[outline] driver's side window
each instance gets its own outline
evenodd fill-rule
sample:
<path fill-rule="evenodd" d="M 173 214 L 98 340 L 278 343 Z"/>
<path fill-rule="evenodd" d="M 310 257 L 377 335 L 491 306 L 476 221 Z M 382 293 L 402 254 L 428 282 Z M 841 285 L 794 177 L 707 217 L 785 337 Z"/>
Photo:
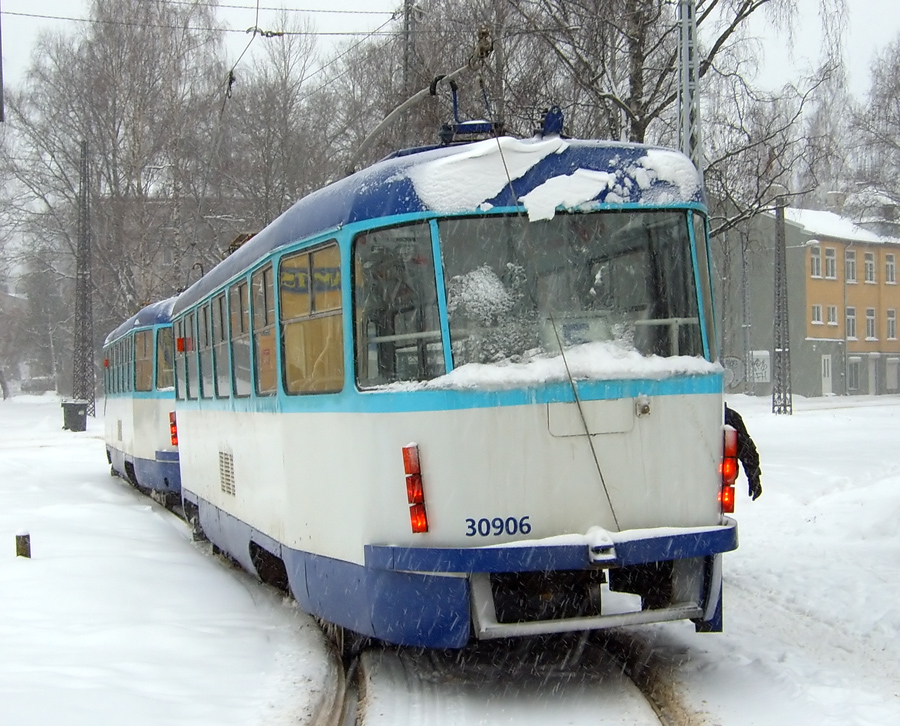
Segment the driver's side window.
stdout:
<path fill-rule="evenodd" d="M 362 389 L 401 381 L 425 380 L 442 375 L 445 371 L 438 310 L 430 226 L 427 222 L 370 231 L 358 235 L 353 244 L 354 302 L 357 382 Z"/>

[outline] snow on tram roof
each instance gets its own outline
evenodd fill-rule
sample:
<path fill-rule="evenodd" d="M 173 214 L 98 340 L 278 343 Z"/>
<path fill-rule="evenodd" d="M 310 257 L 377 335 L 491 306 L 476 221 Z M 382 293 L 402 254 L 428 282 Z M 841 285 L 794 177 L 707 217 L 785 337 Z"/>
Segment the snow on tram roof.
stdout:
<path fill-rule="evenodd" d="M 172 310 L 177 297 L 173 297 L 147 305 L 109 334 L 104 341 L 104 346 L 136 328 L 146 327 L 171 322 Z"/>
<path fill-rule="evenodd" d="M 271 252 L 292 243 L 357 222 L 406 214 L 485 212 L 495 207 L 514 208 L 520 204 L 532 221 L 552 218 L 557 208 L 578 209 L 587 204 L 654 204 L 705 203 L 700 178 L 691 161 L 677 150 L 607 141 L 563 139 L 557 136 L 522 140 L 509 137 L 395 155 L 305 196 L 176 299 L 175 315 L 249 268 Z"/>

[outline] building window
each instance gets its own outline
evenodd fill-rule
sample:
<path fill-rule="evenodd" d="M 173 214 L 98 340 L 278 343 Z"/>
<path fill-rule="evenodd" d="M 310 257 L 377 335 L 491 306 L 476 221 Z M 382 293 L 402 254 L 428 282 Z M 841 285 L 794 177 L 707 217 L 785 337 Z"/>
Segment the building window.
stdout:
<path fill-rule="evenodd" d="M 812 324 L 816 324 L 820 325 L 823 323 L 822 316 L 822 305 L 816 304 L 812 306 L 812 311 L 811 320 Z"/>
<path fill-rule="evenodd" d="M 856 339 L 856 314 L 855 307 L 847 307 L 846 312 L 846 338 L 851 339 Z"/>
<path fill-rule="evenodd" d="M 877 340 L 876 323 L 876 313 L 874 308 L 867 308 L 866 313 L 866 340 Z"/>
<path fill-rule="evenodd" d="M 825 248 L 825 277 L 829 279 L 836 279 L 836 252 L 835 248 Z"/>
<path fill-rule="evenodd" d="M 864 267 L 865 283 L 875 283 L 875 255 L 871 252 L 866 252 L 864 255 Z"/>
<path fill-rule="evenodd" d="M 860 370 L 860 366 L 861 360 L 858 358 L 850 358 L 848 361 L 848 368 L 847 385 L 849 391 L 859 390 Z"/>
<path fill-rule="evenodd" d="M 889 284 L 896 284 L 896 267 L 895 256 L 892 252 L 885 255 L 885 281 Z"/>
<path fill-rule="evenodd" d="M 827 308 L 827 318 L 828 325 L 832 325 L 836 326 L 838 324 L 837 319 L 837 306 L 833 305 L 829 305 Z"/>
<path fill-rule="evenodd" d="M 896 309 L 889 309 L 887 312 L 887 338 L 894 341 L 897 337 L 896 328 Z"/>
<path fill-rule="evenodd" d="M 821 257 L 821 249 L 818 247 L 810 247 L 810 273 L 812 278 L 819 278 L 822 276 Z"/>
<path fill-rule="evenodd" d="M 856 252 L 853 250 L 847 250 L 845 254 L 845 278 L 846 282 L 854 283 L 857 282 L 856 263 Z"/>

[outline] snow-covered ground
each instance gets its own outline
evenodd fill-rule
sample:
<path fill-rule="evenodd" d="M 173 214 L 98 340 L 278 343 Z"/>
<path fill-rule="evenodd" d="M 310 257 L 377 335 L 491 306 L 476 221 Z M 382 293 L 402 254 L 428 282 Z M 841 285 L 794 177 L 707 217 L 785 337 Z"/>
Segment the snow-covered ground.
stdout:
<path fill-rule="evenodd" d="M 310 723 L 310 714 L 327 702 L 337 677 L 317 629 L 289 603 L 201 550 L 181 522 L 107 473 L 100 422 L 90 419 L 87 433 L 64 432 L 58 399 L 22 396 L 0 403 L 0 724 L 251 724 Z M 691 718 L 683 723 L 731 726 L 786 724 L 881 726 L 900 722 L 900 397 L 794 399 L 794 416 L 773 416 L 770 400 L 730 396 L 729 401 L 743 416 L 762 454 L 764 496 L 752 503 L 742 476 L 736 514 L 740 528 L 741 548 L 726 556 L 725 634 L 696 634 L 688 623 L 662 624 L 628 631 L 649 644 L 650 659 Z M 462 694 L 459 682 L 444 687 L 389 676 L 398 661 L 382 658 L 374 675 L 383 686 L 368 708 L 372 723 L 437 723 L 423 715 L 438 709 L 461 716 L 443 723 L 592 724 L 587 708 L 602 708 L 593 692 L 578 686 L 565 690 L 565 711 L 556 722 L 552 700 L 559 686 L 546 682 L 548 708 L 539 708 L 541 684 L 524 686 L 500 664 L 491 678 Z M 32 560 L 14 556 L 14 535 L 25 528 L 32 534 Z"/>
<path fill-rule="evenodd" d="M 764 495 L 754 503 L 742 492 L 735 513 L 740 529 L 740 548 L 726 557 L 725 634 L 697 636 L 687 624 L 672 624 L 646 629 L 656 648 L 657 661 L 667 666 L 686 703 L 707 716 L 706 723 L 733 726 L 792 724 L 883 726 L 900 723 L 900 416 L 900 397 L 833 397 L 817 399 L 794 398 L 793 416 L 772 416 L 770 399 L 729 396 L 728 403 L 741 413 L 761 453 Z"/>
<path fill-rule="evenodd" d="M 329 689 L 338 680 L 318 628 L 292 604 L 191 542 L 189 528 L 180 520 L 108 473 L 104 449 L 102 420 L 88 419 L 88 432 L 62 432 L 62 410 L 56 396 L 21 396 L 0 402 L 0 725 L 54 726 L 282 724 L 309 722 L 317 710 L 330 710 Z M 15 557 L 15 535 L 26 530 L 30 534 L 32 558 Z"/>

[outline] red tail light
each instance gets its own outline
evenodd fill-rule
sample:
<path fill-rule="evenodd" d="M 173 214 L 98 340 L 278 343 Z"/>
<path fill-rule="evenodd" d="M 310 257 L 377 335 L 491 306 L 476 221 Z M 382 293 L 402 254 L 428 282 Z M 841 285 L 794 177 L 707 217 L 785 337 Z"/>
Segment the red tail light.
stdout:
<path fill-rule="evenodd" d="M 722 507 L 722 511 L 725 513 L 734 513 L 735 497 L 735 486 L 723 486 L 720 492 L 720 503 Z"/>
<path fill-rule="evenodd" d="M 733 427 L 726 425 L 723 431 L 723 457 L 719 467 L 722 480 L 719 498 L 723 513 L 733 513 L 735 504 L 735 493 L 734 484 L 738 475 L 737 442 L 737 432 Z"/>
<path fill-rule="evenodd" d="M 416 444 L 412 443 L 402 447 L 402 451 L 408 500 L 410 507 L 409 511 L 412 533 L 423 533 L 428 531 L 428 525 L 424 502 L 424 492 L 420 466 L 418 448 Z"/>
<path fill-rule="evenodd" d="M 416 444 L 412 443 L 402 447 L 404 469 L 407 476 L 414 474 L 420 474 L 419 458 L 418 453 L 418 448 Z"/>
<path fill-rule="evenodd" d="M 170 434 L 171 442 L 172 446 L 178 446 L 178 438 L 176 417 L 176 413 L 174 411 L 169 413 L 170 429 Z"/>
<path fill-rule="evenodd" d="M 406 477 L 408 500 L 409 504 L 424 504 L 424 495 L 421 474 L 413 474 Z"/>
<path fill-rule="evenodd" d="M 420 504 L 417 504 L 410 507 L 410 520 L 413 533 L 424 533 L 428 532 L 428 523 L 424 505 Z"/>

